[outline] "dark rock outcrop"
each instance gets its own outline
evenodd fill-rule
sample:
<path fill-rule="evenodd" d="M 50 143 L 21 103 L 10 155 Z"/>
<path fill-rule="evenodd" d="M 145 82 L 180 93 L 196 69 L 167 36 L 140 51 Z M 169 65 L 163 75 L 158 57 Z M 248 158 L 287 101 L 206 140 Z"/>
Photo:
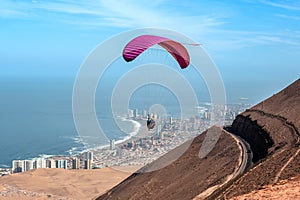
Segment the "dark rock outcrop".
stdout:
<path fill-rule="evenodd" d="M 253 162 L 256 162 L 261 159 L 266 157 L 268 154 L 268 150 L 274 143 L 273 141 L 267 132 L 262 127 L 258 125 L 256 120 L 252 120 L 250 116 L 251 115 L 242 116 L 244 115 L 239 115 L 234 121 L 230 130 L 232 132 L 237 135 L 241 136 L 244 139 L 250 144 L 253 154 Z"/>

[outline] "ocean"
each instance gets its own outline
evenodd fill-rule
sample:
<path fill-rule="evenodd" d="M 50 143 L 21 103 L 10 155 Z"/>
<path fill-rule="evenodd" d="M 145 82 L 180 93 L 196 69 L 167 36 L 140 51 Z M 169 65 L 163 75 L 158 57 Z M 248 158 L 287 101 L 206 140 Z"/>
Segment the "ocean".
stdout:
<path fill-rule="evenodd" d="M 1 79 L 0 92 L 0 167 L 11 167 L 12 160 L 23 159 L 29 159 L 54 155 L 70 155 L 77 154 L 85 150 L 85 146 L 81 142 L 80 138 L 76 130 L 72 113 L 72 103 L 73 79 L 57 78 L 46 78 L 40 79 L 35 77 L 23 78 L 14 77 L 7 79 Z M 117 122 L 114 121 L 110 105 L 110 98 L 103 98 L 103 92 L 96 95 L 96 109 L 98 120 L 109 139 L 114 139 L 119 142 L 129 138 L 138 132 L 140 125 L 138 122 L 128 119 L 124 113 L 116 113 L 115 117 Z M 157 97 L 149 96 L 149 88 L 145 88 L 132 95 L 137 97 L 132 99 L 129 104 L 132 109 L 139 109 L 140 111 L 152 104 L 151 98 L 158 99 Z M 159 87 L 154 91 L 160 95 L 158 103 L 165 104 L 169 114 L 179 116 L 178 103 L 173 95 L 166 92 L 164 99 L 161 95 L 165 92 L 164 88 Z M 111 88 L 109 87 L 104 96 L 109 96 Z"/>
<path fill-rule="evenodd" d="M 73 123 L 71 102 L 72 86 L 71 81 L 60 81 L 52 79 L 47 80 L 34 78 L 23 78 L 15 77 L 8 79 L 2 79 L 0 87 L 0 112 L 1 110 L 0 119 L 0 167 L 11 166 L 11 161 L 15 159 L 27 159 L 37 157 L 41 155 L 56 155 L 67 153 L 75 147 L 80 149 L 82 145 L 78 141 L 75 127 Z"/>
<path fill-rule="evenodd" d="M 73 155 L 82 152 L 85 148 L 76 130 L 72 112 L 72 97 L 74 78 L 52 77 L 45 78 L 29 77 L 10 77 L 0 79 L 0 167 L 11 167 L 12 160 L 23 159 L 30 159 L 43 156 L 58 155 Z M 136 134 L 139 129 L 140 124 L 135 121 L 126 118 L 127 113 L 122 112 L 112 114 L 110 97 L 111 97 L 113 86 L 119 78 L 117 76 L 111 85 L 107 85 L 107 81 L 99 84 L 98 90 L 95 97 L 96 103 L 95 107 L 98 120 L 108 139 L 114 139 L 117 141 L 123 141 Z M 153 84 L 152 86 L 145 86 L 138 89 L 131 95 L 131 99 L 128 103 L 130 109 L 138 109 L 140 114 L 142 111 L 151 109 L 155 110 L 162 115 L 181 118 L 180 103 L 174 94 L 162 86 Z M 210 102 L 208 91 L 202 86 L 195 89 L 199 100 L 203 102 Z"/>

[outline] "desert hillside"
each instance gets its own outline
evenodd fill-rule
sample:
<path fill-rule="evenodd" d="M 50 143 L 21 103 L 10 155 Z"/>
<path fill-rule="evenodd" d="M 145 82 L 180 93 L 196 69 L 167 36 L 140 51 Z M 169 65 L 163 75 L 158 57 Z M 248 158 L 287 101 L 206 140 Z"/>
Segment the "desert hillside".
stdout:
<path fill-rule="evenodd" d="M 284 180 L 279 181 L 275 184 L 273 185 L 269 185 L 261 187 L 259 190 L 255 190 L 247 194 L 232 198 L 232 200 L 246 200 L 244 199 L 251 200 L 263 199 L 276 200 L 281 200 L 300 199 L 300 175 L 296 175 L 298 176 L 294 177 Z"/>
<path fill-rule="evenodd" d="M 54 169 L 38 169 L 21 173 L 14 174 L 0 178 L 0 199 L 2 200 L 14 199 L 23 200 L 36 199 L 40 200 L 47 199 L 90 199 L 101 193 L 102 193 L 120 182 L 140 167 L 136 166 L 137 167 L 126 167 L 126 170 L 132 171 L 127 173 L 122 170 L 107 168 L 91 170 L 76 170 Z"/>

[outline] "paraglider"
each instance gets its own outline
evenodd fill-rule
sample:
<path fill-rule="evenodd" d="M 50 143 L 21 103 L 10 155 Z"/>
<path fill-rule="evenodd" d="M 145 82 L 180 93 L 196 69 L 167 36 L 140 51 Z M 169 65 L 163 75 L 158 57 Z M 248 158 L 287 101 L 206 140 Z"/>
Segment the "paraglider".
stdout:
<path fill-rule="evenodd" d="M 148 115 L 147 124 L 148 130 L 153 129 L 155 127 L 155 123 L 154 116 L 151 118 L 150 119 L 150 115 Z"/>
<path fill-rule="evenodd" d="M 126 62 L 130 62 L 134 60 L 141 54 L 148 49 L 157 44 L 164 48 L 175 59 L 179 65 L 181 69 L 184 69 L 188 67 L 190 63 L 190 58 L 189 54 L 187 50 L 183 45 L 185 45 L 184 43 L 180 43 L 171 39 L 159 36 L 151 35 L 142 35 L 136 37 L 127 43 L 123 50 L 123 57 Z M 147 120 L 147 125 L 149 131 L 155 127 L 155 123 L 154 116 L 152 117 L 151 118 L 149 114 Z M 187 44 L 190 45 L 195 46 L 199 46 L 199 44 Z"/>
<path fill-rule="evenodd" d="M 128 43 L 127 44 L 123 50 L 123 57 L 125 61 L 129 62 L 135 59 L 146 50 L 151 47 L 157 44 L 159 45 L 168 51 L 175 59 L 179 65 L 182 69 L 186 68 L 189 65 L 190 61 L 190 57 L 186 48 L 182 44 L 178 42 L 164 37 L 152 35 L 142 35 L 133 39 Z"/>

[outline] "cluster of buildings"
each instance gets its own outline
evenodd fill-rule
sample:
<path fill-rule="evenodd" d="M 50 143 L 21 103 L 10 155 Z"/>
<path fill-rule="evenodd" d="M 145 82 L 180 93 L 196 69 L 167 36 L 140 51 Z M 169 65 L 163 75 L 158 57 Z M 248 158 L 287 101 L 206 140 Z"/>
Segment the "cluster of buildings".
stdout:
<path fill-rule="evenodd" d="M 95 164 L 98 167 L 123 166 L 121 165 L 145 165 L 155 160 L 164 154 L 173 149 L 177 146 L 181 144 L 185 141 L 194 137 L 198 134 L 203 130 L 207 128 L 209 124 L 199 118 L 193 118 L 186 120 L 181 120 L 170 118 L 167 120 L 157 120 L 156 125 L 154 129 L 142 134 L 143 136 L 138 136 L 131 139 L 127 141 L 112 148 L 113 145 L 106 149 L 100 149 L 94 152 Z"/>
<path fill-rule="evenodd" d="M 23 172 L 33 169 L 44 168 L 52 168 L 73 169 L 92 169 L 93 167 L 93 152 L 85 152 L 75 157 L 60 156 L 56 156 L 48 158 L 40 158 L 29 160 L 13 160 L 12 163 L 12 173 L 16 173 Z"/>
<path fill-rule="evenodd" d="M 185 141 L 193 138 L 211 126 L 216 120 L 221 119 L 224 125 L 231 124 L 236 115 L 245 110 L 250 105 L 242 104 L 234 104 L 226 106 L 224 111 L 224 106 L 214 106 L 213 110 L 206 107 L 199 107 L 199 115 L 185 119 L 175 119 L 171 117 L 167 119 L 162 119 L 158 116 L 156 116 L 156 125 L 154 129 L 142 134 L 142 137 L 138 135 L 128 141 L 121 144 L 115 145 L 113 140 L 111 140 L 109 149 L 100 149 L 94 152 L 95 154 L 95 166 L 104 167 L 124 165 L 146 165 L 181 144 Z M 141 123 L 145 123 L 145 118 L 148 114 L 146 111 L 138 112 L 138 109 L 129 110 L 129 115 L 127 115 L 135 120 L 142 120 Z"/>
<path fill-rule="evenodd" d="M 128 118 L 132 118 L 137 120 L 140 119 L 147 119 L 148 115 L 152 116 L 150 117 L 154 116 L 155 120 L 156 119 L 160 117 L 154 113 L 149 113 L 148 111 L 144 110 L 140 111 L 137 109 L 128 109 Z"/>
<path fill-rule="evenodd" d="M 225 125 L 231 124 L 234 119 L 239 113 L 243 112 L 246 108 L 250 106 L 250 104 L 234 104 L 220 105 L 216 104 L 218 105 L 203 105 L 196 108 L 194 109 L 197 109 L 198 117 L 203 120 L 209 120 L 218 121 L 220 118 L 222 122 L 225 122 L 224 126 Z M 153 115 L 155 119 L 160 119 L 160 116 L 159 116 L 154 113 L 149 113 L 148 111 L 144 110 L 140 111 L 137 109 L 129 109 L 128 112 L 128 117 L 137 120 L 143 119 L 147 119 L 147 118 L 149 114 L 152 118 Z M 169 117 L 170 121 L 172 122 L 172 117 Z"/>

